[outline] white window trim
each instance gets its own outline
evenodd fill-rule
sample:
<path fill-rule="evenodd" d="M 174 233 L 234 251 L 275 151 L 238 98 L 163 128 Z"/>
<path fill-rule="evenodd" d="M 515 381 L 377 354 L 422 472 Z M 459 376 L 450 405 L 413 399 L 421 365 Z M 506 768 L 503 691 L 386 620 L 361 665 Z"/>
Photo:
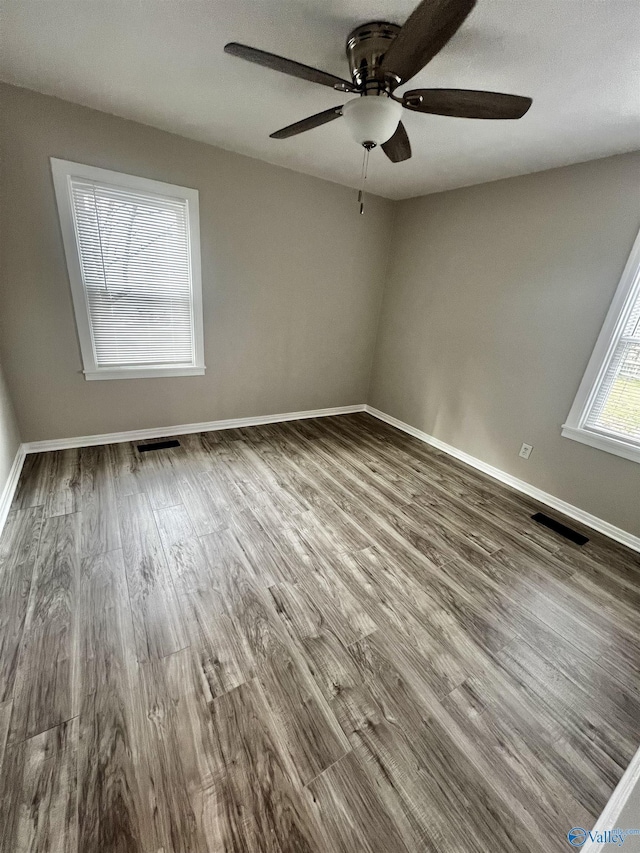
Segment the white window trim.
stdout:
<path fill-rule="evenodd" d="M 199 219 L 199 194 L 197 190 L 50 157 L 55 191 L 83 363 L 85 380 L 123 379 L 203 375 L 205 371 Z M 101 368 L 96 364 L 90 326 L 89 311 L 81 270 L 73 217 L 70 180 L 74 177 L 99 181 L 118 186 L 166 196 L 174 196 L 187 202 L 188 228 L 191 272 L 194 336 L 194 364 L 186 366 L 120 367 Z"/>
<path fill-rule="evenodd" d="M 625 267 L 620 281 L 573 404 L 561 432 L 563 436 L 636 462 L 640 462 L 640 447 L 632 442 L 586 427 L 585 422 L 588 412 L 612 357 L 621 332 L 625 325 L 630 311 L 640 290 L 640 231 L 637 236 Z"/>

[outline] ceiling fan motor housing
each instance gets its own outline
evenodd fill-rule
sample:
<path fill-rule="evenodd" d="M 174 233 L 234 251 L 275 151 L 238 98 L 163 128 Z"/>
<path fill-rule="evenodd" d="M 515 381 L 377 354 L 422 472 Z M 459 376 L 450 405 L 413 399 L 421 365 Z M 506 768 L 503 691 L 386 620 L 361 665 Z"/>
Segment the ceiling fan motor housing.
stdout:
<path fill-rule="evenodd" d="M 380 70 L 381 61 L 387 51 L 401 29 L 399 25 L 386 22 L 371 22 L 357 27 L 348 36 L 346 47 L 346 52 L 353 81 L 356 86 L 363 89 L 366 93 L 377 94 L 387 88 L 387 82 Z"/>

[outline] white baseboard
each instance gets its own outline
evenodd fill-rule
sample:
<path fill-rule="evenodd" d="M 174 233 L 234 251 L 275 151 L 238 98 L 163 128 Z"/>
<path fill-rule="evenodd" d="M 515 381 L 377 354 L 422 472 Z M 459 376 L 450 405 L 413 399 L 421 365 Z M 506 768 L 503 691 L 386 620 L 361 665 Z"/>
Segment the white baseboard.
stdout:
<path fill-rule="evenodd" d="M 180 435 L 259 425 L 361 412 L 365 410 L 365 404 L 355 405 L 277 414 L 178 425 L 68 438 L 27 442 L 22 445 L 26 453 L 33 453 L 65 449 L 159 438 Z"/>
<path fill-rule="evenodd" d="M 373 416 L 454 457 L 476 469 L 579 522 L 640 553 L 640 538 L 597 517 L 491 465 L 373 407 L 367 405 L 364 410 Z"/>
<path fill-rule="evenodd" d="M 17 452 L 9 472 L 7 480 L 0 494 L 0 534 L 2 533 L 13 499 L 26 455 L 24 445 L 20 445 Z"/>

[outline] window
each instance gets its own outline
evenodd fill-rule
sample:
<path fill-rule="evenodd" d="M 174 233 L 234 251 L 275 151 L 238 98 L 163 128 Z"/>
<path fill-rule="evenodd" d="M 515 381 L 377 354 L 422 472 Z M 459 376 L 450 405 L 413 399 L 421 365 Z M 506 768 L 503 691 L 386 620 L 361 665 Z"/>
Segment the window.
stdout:
<path fill-rule="evenodd" d="M 567 421 L 562 430 L 562 435 L 632 460 L 640 462 L 640 233 L 633 248 Z"/>
<path fill-rule="evenodd" d="M 196 375 L 204 373 L 203 330 L 200 267 L 198 191 L 51 158 L 52 170 L 86 380 Z"/>

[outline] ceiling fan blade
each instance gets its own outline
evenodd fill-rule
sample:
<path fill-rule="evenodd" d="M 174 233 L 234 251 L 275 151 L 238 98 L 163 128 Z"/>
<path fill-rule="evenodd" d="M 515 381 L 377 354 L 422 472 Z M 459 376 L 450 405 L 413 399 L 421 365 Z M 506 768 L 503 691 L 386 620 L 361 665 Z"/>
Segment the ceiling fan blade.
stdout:
<path fill-rule="evenodd" d="M 406 82 L 416 74 L 438 53 L 457 31 L 474 7 L 477 0 L 423 0 L 412 13 L 405 23 L 382 60 L 381 69 L 400 78 L 401 82 Z"/>
<path fill-rule="evenodd" d="M 270 138 L 279 139 L 284 139 L 312 129 L 320 126 L 341 116 L 342 106 L 338 106 L 314 115 L 290 125 L 270 134 Z"/>
<path fill-rule="evenodd" d="M 446 89 L 422 89 L 405 92 L 403 96 L 403 105 L 409 109 L 419 112 L 448 116 L 482 119 L 519 119 L 527 112 L 532 103 L 531 98 L 502 93 L 470 90 Z"/>
<path fill-rule="evenodd" d="M 280 72 L 299 78 L 331 87 L 343 91 L 357 91 L 356 87 L 350 82 L 328 73 L 298 62 L 264 51 L 237 43 L 232 42 L 225 45 L 224 51 L 229 54 Z"/>
<path fill-rule="evenodd" d="M 410 144 L 406 130 L 402 122 L 400 122 L 393 136 L 386 142 L 381 145 L 382 150 L 392 162 L 397 163 L 409 159 L 412 155 Z"/>

